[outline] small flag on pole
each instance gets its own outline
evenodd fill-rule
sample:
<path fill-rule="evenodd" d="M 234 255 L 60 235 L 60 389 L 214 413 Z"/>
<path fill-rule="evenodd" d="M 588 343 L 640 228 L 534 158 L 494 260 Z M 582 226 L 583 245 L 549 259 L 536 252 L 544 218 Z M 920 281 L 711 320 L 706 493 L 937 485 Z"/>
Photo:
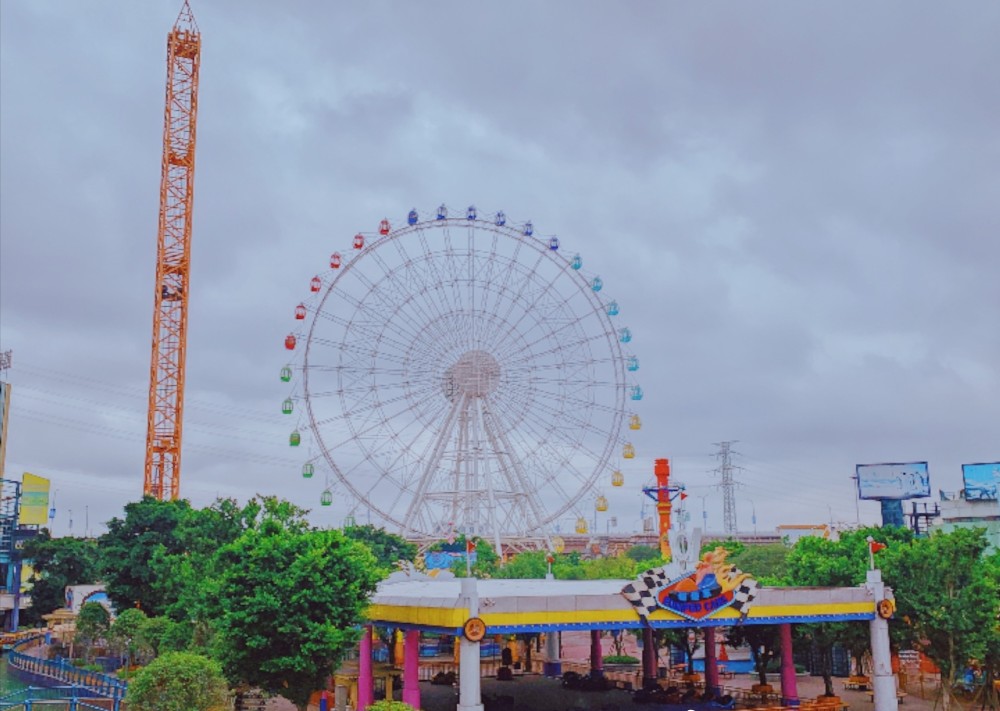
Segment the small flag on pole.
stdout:
<path fill-rule="evenodd" d="M 881 550 L 887 548 L 887 544 L 872 540 L 869 544 L 870 550 L 872 554 L 876 553 Z"/>

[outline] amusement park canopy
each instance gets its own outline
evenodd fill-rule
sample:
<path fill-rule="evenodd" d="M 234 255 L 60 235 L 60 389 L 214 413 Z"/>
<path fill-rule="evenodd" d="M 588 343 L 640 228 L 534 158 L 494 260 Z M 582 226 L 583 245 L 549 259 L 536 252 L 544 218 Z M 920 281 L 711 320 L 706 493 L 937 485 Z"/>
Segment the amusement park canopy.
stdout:
<path fill-rule="evenodd" d="M 371 600 L 368 617 L 371 623 L 458 635 L 467 619 L 477 616 L 482 619 L 490 633 L 505 634 L 559 630 L 616 629 L 636 629 L 648 625 L 621 592 L 631 581 L 623 580 L 477 580 L 478 614 L 472 612 L 476 602 L 463 593 L 461 579 L 438 580 L 424 579 L 383 583 Z M 702 619 L 694 620 L 666 609 L 657 609 L 646 618 L 653 628 L 731 626 L 739 624 L 768 624 L 872 620 L 877 616 L 877 602 L 869 590 L 860 586 L 853 588 L 788 587 L 761 587 L 744 615 L 732 608 L 719 609 Z"/>

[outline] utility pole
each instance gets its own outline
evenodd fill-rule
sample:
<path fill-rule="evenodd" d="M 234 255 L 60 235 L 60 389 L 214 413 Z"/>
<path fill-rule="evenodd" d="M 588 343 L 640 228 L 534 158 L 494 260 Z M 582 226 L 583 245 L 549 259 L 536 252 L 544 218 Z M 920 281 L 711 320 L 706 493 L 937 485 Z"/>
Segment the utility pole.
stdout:
<path fill-rule="evenodd" d="M 733 470 L 737 468 L 732 463 L 732 455 L 736 453 L 732 449 L 732 445 L 736 443 L 736 440 L 714 443 L 720 450 L 715 454 L 721 465 L 714 471 L 721 475 L 720 487 L 724 496 L 724 533 L 728 536 L 734 536 L 738 533 L 737 524 L 735 490 L 737 483 L 734 478 Z"/>

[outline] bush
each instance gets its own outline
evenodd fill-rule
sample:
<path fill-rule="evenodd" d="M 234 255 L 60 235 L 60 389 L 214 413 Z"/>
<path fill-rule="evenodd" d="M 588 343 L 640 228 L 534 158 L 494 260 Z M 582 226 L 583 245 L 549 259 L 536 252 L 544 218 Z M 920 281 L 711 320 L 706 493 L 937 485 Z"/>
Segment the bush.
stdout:
<path fill-rule="evenodd" d="M 628 655 L 610 655 L 603 658 L 604 663 L 613 664 L 638 664 L 641 662 L 638 658 Z"/>
<path fill-rule="evenodd" d="M 419 710 L 408 704 L 398 701 L 380 700 L 371 705 L 367 706 L 366 711 L 419 711 Z"/>
<path fill-rule="evenodd" d="M 132 711 L 207 711 L 229 708 L 228 698 L 229 690 L 218 663 L 200 655 L 181 652 L 163 654 L 138 672 L 130 683 L 126 698 L 128 706 Z"/>

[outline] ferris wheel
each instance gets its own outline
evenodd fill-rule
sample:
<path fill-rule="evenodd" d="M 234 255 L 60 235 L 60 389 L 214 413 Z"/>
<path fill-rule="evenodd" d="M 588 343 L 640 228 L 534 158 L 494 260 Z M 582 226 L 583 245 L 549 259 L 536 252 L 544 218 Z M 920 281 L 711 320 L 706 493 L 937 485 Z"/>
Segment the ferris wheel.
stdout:
<path fill-rule="evenodd" d="M 453 218 L 444 205 L 424 218 L 414 209 L 398 228 L 383 219 L 376 232 L 355 234 L 350 252 L 330 255 L 329 268 L 309 281 L 310 297 L 294 309 L 298 327 L 284 341 L 294 360 L 282 370 L 282 380 L 293 384 L 282 410 L 298 419 L 288 443 L 299 447 L 304 431 L 311 440 L 303 477 L 324 471 L 327 482 L 321 503 L 331 505 L 336 490 L 349 496 L 356 511 L 365 509 L 408 538 L 432 542 L 460 533 L 500 542 L 544 540 L 554 522 L 568 515 L 577 515 L 577 532 L 586 532 L 587 512 L 608 509 L 602 485 L 622 486 L 621 460 L 636 456 L 628 434 L 642 426 L 634 408 L 643 392 L 633 381 L 640 362 L 629 350 L 633 333 L 620 319 L 618 302 L 607 298 L 601 276 L 586 270 L 580 254 L 565 254 L 557 236 L 536 236 L 531 222 L 511 225 L 501 211 L 482 218 L 474 206 Z"/>

